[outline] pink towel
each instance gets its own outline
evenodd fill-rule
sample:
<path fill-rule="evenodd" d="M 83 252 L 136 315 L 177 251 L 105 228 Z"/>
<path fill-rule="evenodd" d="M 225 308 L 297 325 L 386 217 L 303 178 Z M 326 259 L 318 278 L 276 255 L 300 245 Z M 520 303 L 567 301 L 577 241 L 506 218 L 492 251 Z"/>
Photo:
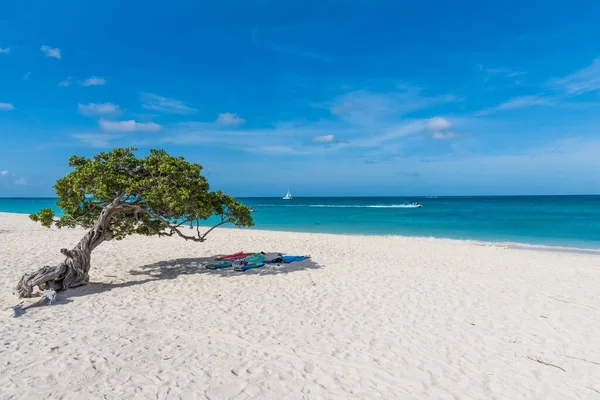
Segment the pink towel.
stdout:
<path fill-rule="evenodd" d="M 233 254 L 224 256 L 219 258 L 219 260 L 226 261 L 234 261 L 242 259 L 255 253 L 249 253 L 239 252 Z"/>

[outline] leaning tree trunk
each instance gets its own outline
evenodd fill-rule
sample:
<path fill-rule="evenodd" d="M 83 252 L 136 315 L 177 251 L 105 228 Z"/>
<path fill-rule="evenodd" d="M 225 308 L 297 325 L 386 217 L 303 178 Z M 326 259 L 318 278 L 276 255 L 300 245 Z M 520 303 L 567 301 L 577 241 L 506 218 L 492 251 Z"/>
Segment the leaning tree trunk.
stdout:
<path fill-rule="evenodd" d="M 55 292 L 56 292 L 84 285 L 89 281 L 89 272 L 91 264 L 91 252 L 104 241 L 110 240 L 112 235 L 109 225 L 115 209 L 112 203 L 102 211 L 96 223 L 72 250 L 61 249 L 61 253 L 67 257 L 61 264 L 55 266 L 45 266 L 33 273 L 24 274 L 17 285 L 16 289 L 19 297 L 34 297 L 33 291 L 36 286 L 41 290 L 49 290 L 51 294 L 37 302 L 25 307 L 20 307 L 20 310 L 53 302 Z"/>

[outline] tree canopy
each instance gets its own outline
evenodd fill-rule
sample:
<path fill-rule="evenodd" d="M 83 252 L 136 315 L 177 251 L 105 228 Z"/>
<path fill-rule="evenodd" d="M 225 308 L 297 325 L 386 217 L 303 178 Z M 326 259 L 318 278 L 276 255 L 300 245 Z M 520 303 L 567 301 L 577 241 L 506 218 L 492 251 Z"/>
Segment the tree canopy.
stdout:
<path fill-rule="evenodd" d="M 217 226 L 229 223 L 242 227 L 253 226 L 253 221 L 248 207 L 238 202 L 234 198 L 219 191 L 209 191 L 209 184 L 201 174 L 201 165 L 188 162 L 182 157 L 173 157 L 163 150 L 151 149 L 146 158 L 136 158 L 135 148 L 118 148 L 107 152 L 102 152 L 91 158 L 72 156 L 68 163 L 74 170 L 56 182 L 54 187 L 58 196 L 57 206 L 65 213 L 57 219 L 51 209 L 42 209 L 39 213 L 30 215 L 31 219 L 49 227 L 54 223 L 58 228 L 81 226 L 88 229 L 95 225 L 103 213 L 108 213 L 110 238 L 121 239 L 131 234 L 179 236 L 187 240 L 204 241 L 208 233 Z M 212 216 L 218 216 L 218 223 L 207 231 L 202 233 L 201 224 Z"/>

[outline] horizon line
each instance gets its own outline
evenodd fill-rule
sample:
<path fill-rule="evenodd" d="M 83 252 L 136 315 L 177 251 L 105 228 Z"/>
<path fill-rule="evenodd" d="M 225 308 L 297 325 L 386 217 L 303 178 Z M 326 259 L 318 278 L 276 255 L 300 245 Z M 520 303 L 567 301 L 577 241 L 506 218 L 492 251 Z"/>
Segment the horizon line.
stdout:
<path fill-rule="evenodd" d="M 499 194 L 453 195 L 389 195 L 363 196 L 345 195 L 325 196 L 321 195 L 317 196 L 294 196 L 294 199 L 330 198 L 402 198 L 406 197 L 411 198 L 450 198 L 473 197 L 600 197 L 600 193 L 596 194 Z M 18 196 L 14 197 L 8 197 L 0 196 L 0 199 L 9 199 L 13 200 L 20 199 L 59 199 L 55 196 L 29 197 Z M 281 199 L 281 196 L 234 196 L 232 197 L 243 199 Z"/>

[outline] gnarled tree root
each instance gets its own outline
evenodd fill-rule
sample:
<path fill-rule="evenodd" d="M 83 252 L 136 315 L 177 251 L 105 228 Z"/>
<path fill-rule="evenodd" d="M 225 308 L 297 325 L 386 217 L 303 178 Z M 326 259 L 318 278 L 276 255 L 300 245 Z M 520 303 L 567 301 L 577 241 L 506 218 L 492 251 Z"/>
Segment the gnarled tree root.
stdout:
<path fill-rule="evenodd" d="M 15 316 L 20 315 L 25 309 L 54 303 L 53 302 L 57 292 L 73 288 L 87 284 L 89 280 L 88 272 L 90 267 L 90 252 L 88 248 L 77 248 L 70 251 L 62 248 L 60 252 L 67 256 L 64 262 L 56 266 L 45 266 L 33 273 L 24 274 L 21 278 L 16 287 L 17 294 L 21 298 L 28 298 L 36 296 L 34 290 L 36 286 L 41 290 L 45 291 L 41 300 L 24 307 L 20 305 L 14 307 Z"/>
<path fill-rule="evenodd" d="M 112 239 L 113 235 L 109 227 L 110 221 L 113 215 L 120 210 L 117 198 L 101 212 L 98 220 L 72 250 L 60 249 L 61 253 L 66 256 L 65 261 L 57 266 L 44 266 L 36 272 L 23 275 L 16 287 L 17 294 L 21 298 L 35 297 L 34 290 L 36 286 L 44 292 L 42 299 L 23 307 L 19 305 L 14 307 L 16 317 L 26 309 L 53 303 L 57 292 L 85 285 L 89 282 L 89 272 L 91 265 L 91 253 L 101 243 Z"/>

